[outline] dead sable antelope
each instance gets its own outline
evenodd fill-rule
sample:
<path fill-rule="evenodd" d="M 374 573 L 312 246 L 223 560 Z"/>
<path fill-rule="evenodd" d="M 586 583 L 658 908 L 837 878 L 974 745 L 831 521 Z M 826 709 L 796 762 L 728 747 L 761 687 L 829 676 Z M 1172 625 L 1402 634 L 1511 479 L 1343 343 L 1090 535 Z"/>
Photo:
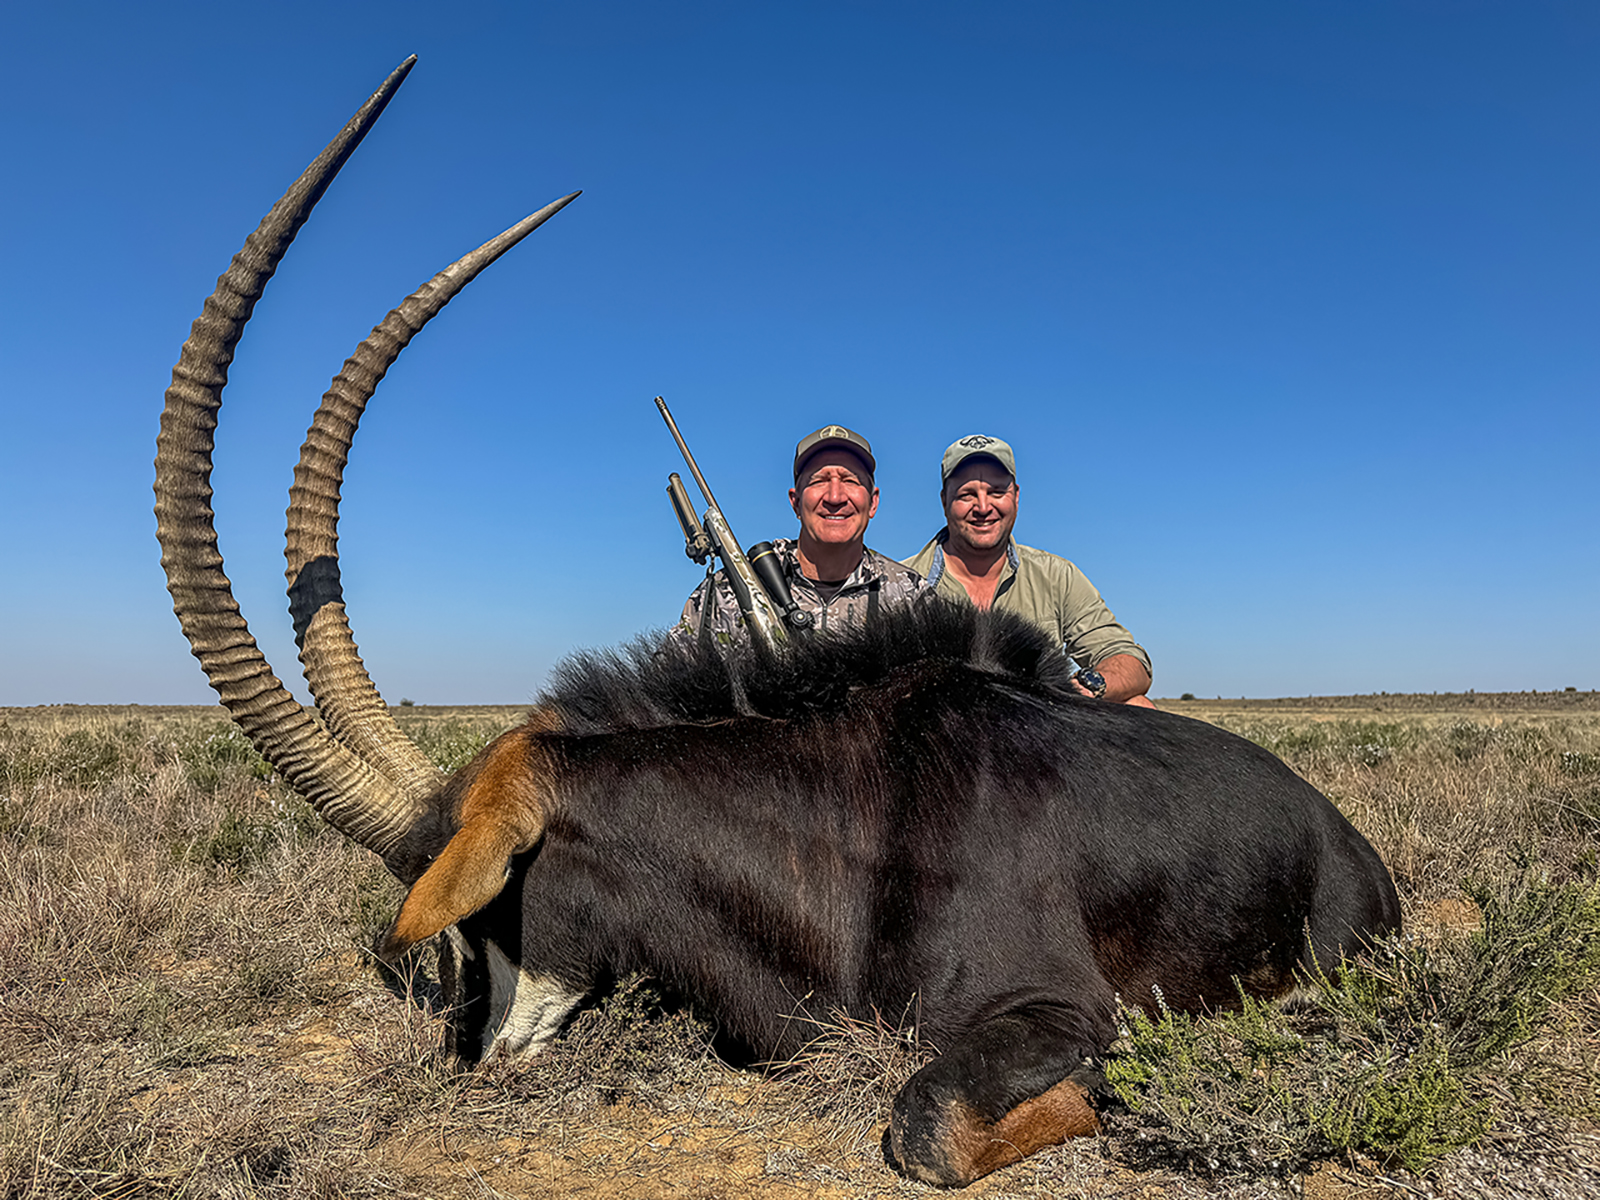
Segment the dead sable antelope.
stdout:
<path fill-rule="evenodd" d="M 438 934 L 455 1049 L 466 1059 L 536 1051 L 601 980 L 643 969 L 692 1000 L 760 1058 L 791 1056 L 814 1026 L 796 1017 L 916 1010 L 921 1034 L 943 1053 L 909 1081 L 894 1103 L 886 1145 L 894 1166 L 919 1180 L 957 1186 L 1097 1124 L 1085 1085 L 1112 1038 L 1115 997 L 1195 1011 L 1235 1002 L 1235 980 L 1256 997 L 1286 994 L 1299 969 L 1332 965 L 1358 941 L 1399 927 L 1394 884 L 1372 848 L 1326 799 L 1264 750 L 1202 722 L 1080 699 L 1066 688 L 1064 660 L 1032 628 L 1014 620 L 940 606 L 888 614 L 858 634 L 799 645 L 776 659 L 636 646 L 569 660 L 528 718 L 446 779 L 399 730 L 363 668 L 343 610 L 336 550 L 339 485 L 356 424 L 377 383 L 408 340 L 475 274 L 573 198 L 555 201 L 446 270 L 391 312 L 347 362 L 322 401 L 301 455 L 288 514 L 289 597 L 319 723 L 284 690 L 252 639 L 221 567 L 209 498 L 212 434 L 234 347 L 265 284 L 309 211 L 412 67 L 408 60 L 386 81 L 250 235 L 192 328 L 166 396 L 156 467 L 158 534 L 177 615 L 215 690 L 262 755 L 336 827 L 375 853 L 410 890 L 385 944 L 391 955 Z"/>

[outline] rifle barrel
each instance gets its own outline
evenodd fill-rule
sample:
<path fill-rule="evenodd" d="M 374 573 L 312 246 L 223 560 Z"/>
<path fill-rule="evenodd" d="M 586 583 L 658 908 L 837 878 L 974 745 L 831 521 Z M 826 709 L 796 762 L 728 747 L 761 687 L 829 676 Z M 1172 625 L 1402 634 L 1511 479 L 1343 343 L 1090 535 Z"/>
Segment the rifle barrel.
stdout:
<path fill-rule="evenodd" d="M 707 503 L 711 507 L 720 509 L 693 456 L 679 430 L 662 396 L 656 396 L 655 402 L 669 429 L 698 487 Z"/>

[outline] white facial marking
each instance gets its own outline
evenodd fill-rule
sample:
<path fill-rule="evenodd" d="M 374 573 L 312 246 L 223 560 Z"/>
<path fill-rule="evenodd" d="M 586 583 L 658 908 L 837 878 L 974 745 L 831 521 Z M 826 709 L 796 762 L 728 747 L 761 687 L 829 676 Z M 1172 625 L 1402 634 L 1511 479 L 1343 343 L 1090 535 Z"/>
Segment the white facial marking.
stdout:
<path fill-rule="evenodd" d="M 513 964 L 492 940 L 486 943 L 489 971 L 489 1018 L 484 1030 L 484 1059 L 494 1056 L 512 1058 L 534 1055 L 557 1031 L 584 994 L 569 987 L 550 975 L 532 975 Z"/>
<path fill-rule="evenodd" d="M 465 961 L 475 961 L 477 955 L 469 943 L 456 926 L 452 925 L 444 930 L 445 936 L 456 954 L 458 962 Z"/>

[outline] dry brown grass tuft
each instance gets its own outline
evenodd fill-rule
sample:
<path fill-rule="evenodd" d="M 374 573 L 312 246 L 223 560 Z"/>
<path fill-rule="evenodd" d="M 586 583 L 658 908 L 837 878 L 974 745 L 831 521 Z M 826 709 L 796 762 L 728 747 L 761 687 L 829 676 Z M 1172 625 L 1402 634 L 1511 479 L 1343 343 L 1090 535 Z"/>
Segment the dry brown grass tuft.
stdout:
<path fill-rule="evenodd" d="M 378 865 L 328 830 L 269 771 L 217 709 L 0 710 L 0 1197 L 575 1196 L 908 1194 L 925 1190 L 890 1175 L 876 1146 L 895 1090 L 927 1057 L 905 1028 L 913 1013 L 825 1027 L 802 1060 L 770 1075 L 730 1069 L 709 1052 L 707 1029 L 636 979 L 584 1014 L 540 1060 L 462 1073 L 445 1055 L 431 961 L 419 954 L 398 979 L 376 971 L 366 949 L 393 914 L 400 890 Z M 1517 848 L 1563 863 L 1593 862 L 1600 811 L 1600 714 L 1356 713 L 1290 714 L 1234 708 L 1217 719 L 1270 746 L 1337 801 L 1394 866 L 1410 926 L 1421 933 L 1476 920 L 1458 885 L 1464 876 L 1494 874 Z M 1581 1175 L 1573 1147 L 1596 1146 L 1598 992 L 1590 985 L 1506 1062 L 1489 1144 L 1449 1159 L 1434 1179 L 1461 1193 L 1555 1195 Z M 1093 1140 L 1038 1156 L 974 1187 L 972 1195 L 1079 1195 L 1107 1189 L 1154 1194 L 1268 1194 L 1258 1182 L 1207 1183 L 1162 1169 L 1133 1174 Z M 515 710 L 405 710 L 398 717 L 437 760 L 454 766 L 517 717 Z M 1340 1167 L 1361 1187 L 1378 1187 L 1376 1168 Z"/>
<path fill-rule="evenodd" d="M 815 1035 L 792 1063 L 770 1065 L 791 1093 L 789 1100 L 810 1120 L 818 1121 L 834 1131 L 833 1139 L 843 1151 L 856 1154 L 878 1148 L 881 1131 L 894 1097 L 915 1072 L 935 1057 L 934 1049 L 918 1039 L 913 1014 L 909 1010 L 893 1022 L 876 1013 L 870 1022 L 836 1012 L 829 1022 L 815 1024 Z"/>

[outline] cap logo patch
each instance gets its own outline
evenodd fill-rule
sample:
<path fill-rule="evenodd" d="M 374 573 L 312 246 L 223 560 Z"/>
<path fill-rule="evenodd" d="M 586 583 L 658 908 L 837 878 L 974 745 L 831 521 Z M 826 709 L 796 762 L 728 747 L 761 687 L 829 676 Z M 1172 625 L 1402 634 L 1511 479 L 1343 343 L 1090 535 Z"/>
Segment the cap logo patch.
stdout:
<path fill-rule="evenodd" d="M 960 440 L 959 445 L 971 449 L 981 449 L 995 443 L 998 439 L 993 438 L 983 435 L 971 435 Z"/>
<path fill-rule="evenodd" d="M 822 431 L 820 437 L 823 439 L 833 439 L 835 438 L 848 440 L 848 434 L 846 430 L 841 427 L 835 425 L 831 425 Z"/>

